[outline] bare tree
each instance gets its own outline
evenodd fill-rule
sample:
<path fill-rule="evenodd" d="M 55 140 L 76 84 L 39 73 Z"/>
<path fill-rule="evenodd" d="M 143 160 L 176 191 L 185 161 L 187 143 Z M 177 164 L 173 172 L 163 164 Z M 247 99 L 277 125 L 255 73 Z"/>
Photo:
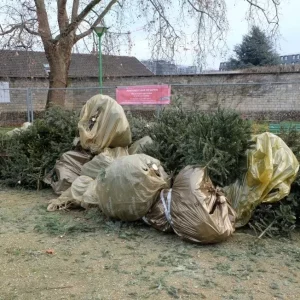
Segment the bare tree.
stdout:
<path fill-rule="evenodd" d="M 90 1 L 80 0 L 59 0 L 55 1 L 47 0 L 2 0 L 0 6 L 2 14 L 0 29 L 1 43 L 4 48 L 13 49 L 36 49 L 41 41 L 50 66 L 49 87 L 54 89 L 49 90 L 47 105 L 64 105 L 65 93 L 63 89 L 67 86 L 68 74 L 73 46 L 83 41 L 87 43 L 86 39 L 90 38 L 94 28 L 100 24 L 104 25 L 109 22 L 112 27 L 112 31 L 105 39 L 105 48 L 109 52 L 118 47 L 123 36 L 130 41 L 130 29 L 134 23 L 143 24 L 143 29 L 148 32 L 149 47 L 151 47 L 153 58 L 172 58 L 180 49 L 188 47 L 193 50 L 199 63 L 204 60 L 206 54 L 216 52 L 225 42 L 225 36 L 228 26 L 226 15 L 226 0 L 94 0 Z M 278 25 L 278 9 L 280 5 L 280 0 L 238 0 L 249 3 L 248 17 L 253 19 L 262 16 L 275 30 Z"/>

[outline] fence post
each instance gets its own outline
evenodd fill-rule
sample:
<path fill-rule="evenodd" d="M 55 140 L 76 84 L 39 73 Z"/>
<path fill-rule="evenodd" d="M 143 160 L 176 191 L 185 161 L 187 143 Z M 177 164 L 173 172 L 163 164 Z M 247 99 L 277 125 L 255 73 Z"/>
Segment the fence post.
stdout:
<path fill-rule="evenodd" d="M 33 112 L 32 99 L 32 89 L 30 88 L 28 88 L 29 103 L 30 105 L 31 121 L 33 124 L 34 116 Z"/>
<path fill-rule="evenodd" d="M 156 117 L 159 117 L 160 116 L 161 106 L 162 105 L 156 105 Z"/>
<path fill-rule="evenodd" d="M 29 94 L 29 88 L 27 88 L 26 93 L 26 100 L 27 116 L 27 122 L 30 122 L 30 118 L 31 118 L 30 114 L 29 99 L 30 95 Z"/>

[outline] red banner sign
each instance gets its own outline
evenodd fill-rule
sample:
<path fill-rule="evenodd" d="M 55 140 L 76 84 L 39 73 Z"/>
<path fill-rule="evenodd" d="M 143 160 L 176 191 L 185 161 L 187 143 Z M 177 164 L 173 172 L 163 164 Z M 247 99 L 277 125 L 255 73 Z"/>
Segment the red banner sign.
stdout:
<path fill-rule="evenodd" d="M 170 98 L 171 90 L 170 86 L 166 85 L 149 85 L 145 86 L 123 86 L 117 87 L 116 92 L 116 98 L 118 103 L 122 105 L 148 105 L 146 104 L 153 105 L 161 105 L 170 104 Z"/>

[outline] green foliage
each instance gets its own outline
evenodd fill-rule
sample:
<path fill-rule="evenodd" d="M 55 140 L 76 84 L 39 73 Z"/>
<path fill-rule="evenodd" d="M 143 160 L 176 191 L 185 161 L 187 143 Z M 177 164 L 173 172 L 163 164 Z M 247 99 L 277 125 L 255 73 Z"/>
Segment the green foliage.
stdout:
<path fill-rule="evenodd" d="M 14 128 L 8 127 L 0 127 L 0 135 L 4 134 L 9 131 L 13 129 Z"/>
<path fill-rule="evenodd" d="M 246 150 L 251 146 L 251 127 L 249 122 L 243 120 L 236 112 L 223 110 L 219 110 L 210 114 L 196 114 L 189 126 L 189 133 L 187 141 L 184 145 L 183 149 L 185 154 L 184 164 L 195 164 L 206 165 L 208 169 L 210 177 L 214 183 L 223 186 L 227 185 L 233 182 L 243 174 L 246 170 L 247 163 L 246 156 Z"/>
<path fill-rule="evenodd" d="M 272 204 L 263 204 L 258 207 L 255 212 L 250 222 L 250 227 L 254 229 L 257 233 L 271 237 L 279 236 L 290 237 L 292 232 L 295 228 L 296 220 L 296 211 L 293 209 L 298 206 L 297 200 L 290 196 L 280 202 Z"/>
<path fill-rule="evenodd" d="M 10 137 L 2 134 L 0 145 L 1 160 L 0 165 L 0 182 L 12 186 L 20 186 L 28 188 L 43 188 L 42 178 L 53 168 L 56 161 L 62 153 L 71 149 L 73 140 L 76 134 L 78 117 L 76 113 L 57 108 L 52 108 L 45 112 L 44 118 L 35 120 L 33 125 L 27 129 Z"/>
<path fill-rule="evenodd" d="M 183 110 L 181 105 L 179 104 L 172 107 L 161 111 L 160 115 L 155 118 L 155 121 L 149 129 L 148 135 L 153 139 L 154 143 L 145 149 L 145 153 L 160 160 L 163 164 L 166 171 L 170 173 L 177 173 L 185 166 L 184 157 L 184 152 L 183 147 L 188 137 L 188 127 L 194 116 L 194 114 Z"/>
<path fill-rule="evenodd" d="M 105 225 L 104 217 L 101 213 L 98 208 L 91 208 L 85 211 L 80 211 L 80 214 L 75 212 L 72 216 L 72 214 L 66 214 L 63 212 L 52 213 L 46 212 L 46 208 L 44 206 L 43 210 L 39 211 L 38 217 L 35 220 L 36 223 L 34 227 L 35 231 L 41 233 L 45 233 L 51 235 L 76 235 L 81 233 L 94 232 Z"/>
<path fill-rule="evenodd" d="M 260 28 L 256 26 L 253 26 L 249 34 L 244 36 L 241 44 L 235 46 L 234 51 L 236 55 L 236 58 L 231 58 L 230 62 L 230 66 L 234 69 L 240 68 L 239 69 L 252 67 L 257 66 L 276 65 L 280 63 L 279 55 L 274 51 L 272 42 Z"/>
<path fill-rule="evenodd" d="M 148 129 L 150 125 L 149 122 L 141 117 L 134 117 L 130 114 L 127 114 L 127 117 L 130 125 L 132 136 L 132 138 L 133 142 L 134 142 L 148 135 Z"/>
<path fill-rule="evenodd" d="M 289 147 L 293 152 L 298 160 L 299 162 L 300 160 L 300 132 L 298 131 L 291 125 L 290 128 L 281 128 L 281 131 L 279 135 Z"/>
<path fill-rule="evenodd" d="M 282 202 L 282 205 L 286 205 L 290 207 L 291 210 L 294 214 L 296 218 L 296 223 L 300 225 L 300 170 L 299 170 L 296 178 L 291 187 L 291 191 L 289 196 L 287 197 L 287 201 Z M 281 130 L 280 136 L 291 149 L 295 155 L 298 161 L 300 162 L 300 132 L 298 131 L 293 127 L 290 128 L 285 130 Z"/>
<path fill-rule="evenodd" d="M 241 176 L 246 165 L 246 151 L 250 145 L 251 127 L 249 122 L 242 120 L 238 114 L 234 112 L 221 110 L 208 114 L 197 112 L 190 112 L 184 111 L 180 105 L 176 105 L 171 108 L 163 110 L 153 125 L 149 129 L 149 134 L 155 143 L 145 149 L 146 154 L 150 155 L 160 160 L 163 164 L 167 172 L 176 174 L 183 168 L 188 165 L 195 165 L 206 166 L 209 172 L 211 178 L 215 184 L 222 186 L 226 185 L 234 181 Z"/>
<path fill-rule="evenodd" d="M 252 134 L 260 134 L 266 132 L 270 131 L 269 130 L 269 124 L 266 122 L 252 122 L 251 124 L 251 128 Z"/>

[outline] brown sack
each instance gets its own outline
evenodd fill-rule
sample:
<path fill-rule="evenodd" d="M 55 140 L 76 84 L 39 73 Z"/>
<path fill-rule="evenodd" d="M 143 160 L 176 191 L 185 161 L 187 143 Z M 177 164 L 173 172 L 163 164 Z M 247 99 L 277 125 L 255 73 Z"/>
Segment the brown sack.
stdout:
<path fill-rule="evenodd" d="M 128 121 L 122 107 L 113 99 L 108 96 L 99 94 L 89 99 L 82 109 L 80 115 L 80 120 L 78 124 L 80 139 L 80 143 L 83 148 L 89 150 L 93 153 L 100 153 L 104 148 L 109 147 L 113 148 L 118 147 L 126 147 L 131 144 L 131 133 Z"/>
<path fill-rule="evenodd" d="M 204 244 L 221 242 L 227 239 L 234 231 L 235 213 L 223 195 L 215 189 L 210 179 L 207 175 L 205 169 L 197 167 L 188 166 L 181 171 L 175 179 L 172 189 L 161 193 L 161 201 L 156 202 L 149 212 L 145 217 L 145 221 L 157 229 L 161 230 L 167 227 L 166 223 L 168 220 L 176 234 L 183 238 L 183 239 Z M 154 215 L 153 211 L 158 211 L 157 217 Z M 162 207 L 164 210 L 164 216 L 162 213 Z"/>
<path fill-rule="evenodd" d="M 44 182 L 51 185 L 55 193 L 60 195 L 62 192 L 67 190 L 71 185 L 74 180 L 80 175 L 82 166 L 91 159 L 91 154 L 75 151 L 69 151 L 64 153 L 56 163 L 53 170 L 48 173 L 44 178 Z"/>
<path fill-rule="evenodd" d="M 117 158 L 124 156 L 129 155 L 128 153 L 127 146 L 126 148 L 120 147 L 116 147 L 118 148 L 105 148 L 102 153 L 101 153 L 97 155 L 90 161 L 83 165 L 81 172 L 81 175 L 85 175 L 90 177 L 94 179 L 96 178 L 100 170 L 107 167 Z"/>
<path fill-rule="evenodd" d="M 169 190 L 162 190 L 158 197 L 158 198 L 154 205 L 152 206 L 143 219 L 144 222 L 156 229 L 163 232 L 173 232 L 173 230 L 169 222 L 166 217 L 166 213 L 167 209 L 165 209 L 164 204 L 164 202 L 160 199 L 163 199 L 168 198 L 167 197 Z"/>
<path fill-rule="evenodd" d="M 183 238 L 194 242 L 205 243 L 216 243 L 226 240 L 234 231 L 235 213 L 228 203 L 225 197 L 217 192 L 207 174 L 205 169 L 188 166 L 179 173 L 175 179 L 172 191 L 171 210 L 171 223 L 174 230 L 177 234 Z"/>
<path fill-rule="evenodd" d="M 134 154 L 136 155 L 125 156 L 115 160 L 110 166 L 100 172 L 97 178 L 97 185 L 96 189 L 100 208 L 107 216 L 120 219 L 126 221 L 134 221 L 143 217 L 148 211 L 155 201 L 161 189 L 169 187 L 169 178 L 161 166 L 159 161 L 149 156 L 142 154 Z"/>

